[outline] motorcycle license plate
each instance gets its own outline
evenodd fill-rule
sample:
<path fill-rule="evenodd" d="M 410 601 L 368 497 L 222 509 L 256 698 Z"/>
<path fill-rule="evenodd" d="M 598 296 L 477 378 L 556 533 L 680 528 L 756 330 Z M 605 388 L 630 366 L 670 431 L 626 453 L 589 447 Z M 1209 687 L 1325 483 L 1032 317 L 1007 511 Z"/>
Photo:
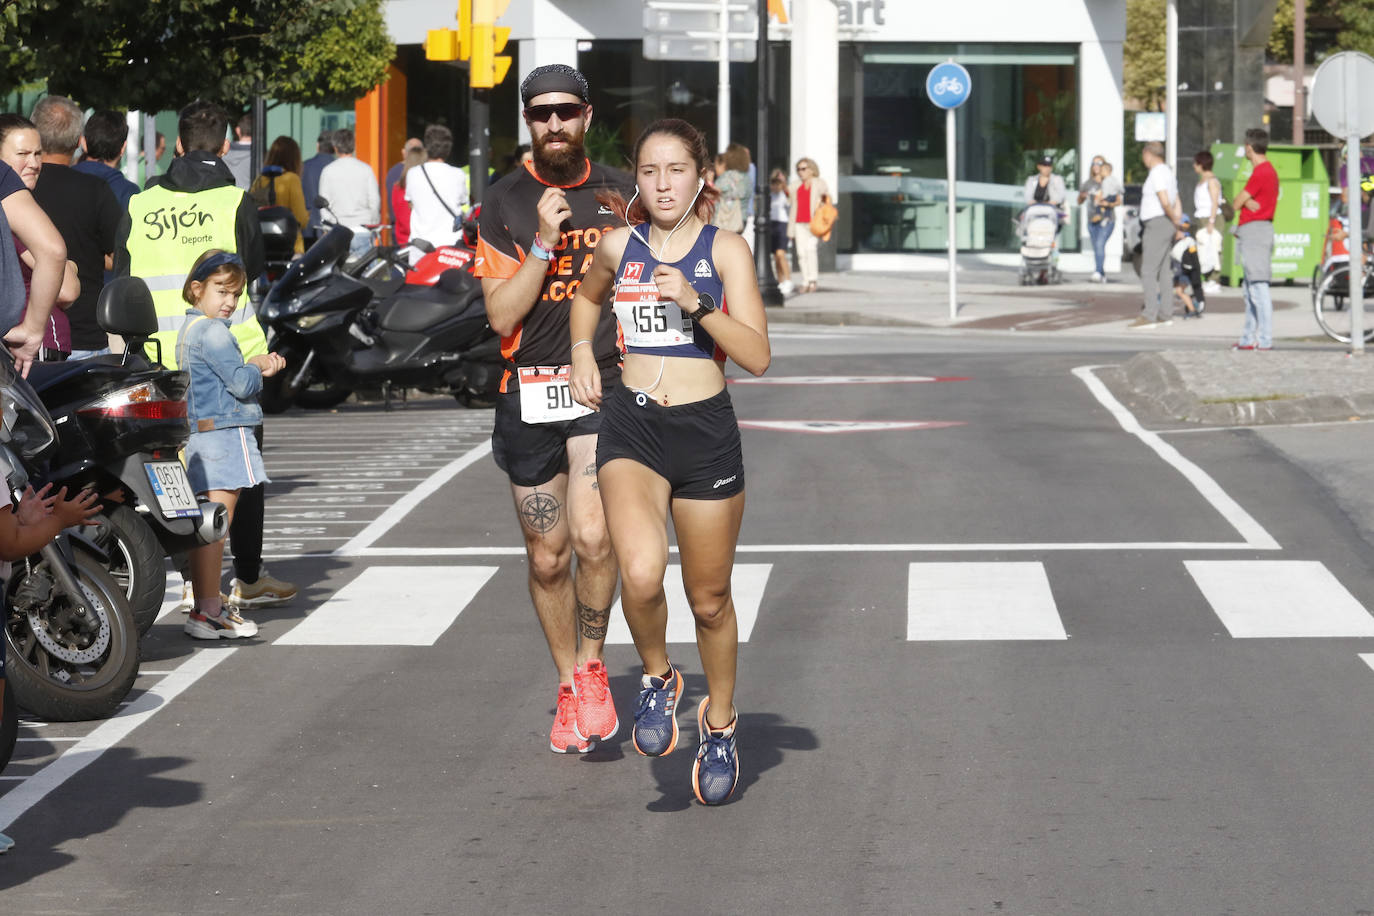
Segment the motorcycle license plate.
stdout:
<path fill-rule="evenodd" d="M 145 469 L 158 502 L 159 508 L 164 518 L 172 518 L 198 516 L 201 512 L 195 495 L 190 486 L 186 471 L 180 461 L 145 462 Z"/>

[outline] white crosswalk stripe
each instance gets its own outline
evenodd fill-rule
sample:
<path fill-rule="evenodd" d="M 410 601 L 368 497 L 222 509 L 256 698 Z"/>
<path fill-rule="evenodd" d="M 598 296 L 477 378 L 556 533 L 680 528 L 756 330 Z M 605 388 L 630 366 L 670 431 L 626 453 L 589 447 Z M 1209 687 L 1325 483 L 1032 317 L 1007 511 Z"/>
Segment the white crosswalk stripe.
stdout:
<path fill-rule="evenodd" d="M 1067 636 L 1056 607 L 1043 564 L 1036 562 L 950 562 L 946 563 L 913 563 L 909 565 L 907 640 L 1065 640 Z"/>
<path fill-rule="evenodd" d="M 1374 637 L 1374 619 L 1322 563 L 1314 561 L 1265 561 L 1186 561 L 1185 566 L 1230 634 L 1236 638 L 1311 637 Z"/>
<path fill-rule="evenodd" d="M 772 564 L 735 564 L 731 584 L 738 627 L 738 638 L 741 643 L 748 642 L 757 619 L 765 588 L 772 568 Z M 681 566 L 669 566 L 664 581 L 664 585 L 668 606 L 667 643 L 696 643 L 694 620 L 681 582 Z M 633 642 L 626 624 L 621 603 L 617 600 L 611 611 L 606 643 L 610 645 L 629 644 Z"/>

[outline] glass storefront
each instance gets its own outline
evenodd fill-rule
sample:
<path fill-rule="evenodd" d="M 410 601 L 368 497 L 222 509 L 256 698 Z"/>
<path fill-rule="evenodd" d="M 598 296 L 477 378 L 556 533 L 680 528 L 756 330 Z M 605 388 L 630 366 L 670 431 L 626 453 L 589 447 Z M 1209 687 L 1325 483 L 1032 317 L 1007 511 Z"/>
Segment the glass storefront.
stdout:
<path fill-rule="evenodd" d="M 841 224 L 837 236 L 838 250 L 843 253 L 944 251 L 947 243 L 945 113 L 927 100 L 923 82 L 932 65 L 953 57 L 969 70 L 973 88 L 971 100 L 957 111 L 957 235 L 961 251 L 1009 251 L 1017 249 L 1014 220 L 1023 208 L 1023 186 L 1040 154 L 1050 153 L 1074 203 L 1078 170 L 1077 47 L 1072 45 L 949 44 L 841 44 L 840 83 L 840 162 L 849 172 L 840 176 Z M 1077 208 L 1069 206 L 1070 220 L 1060 235 L 1062 250 L 1078 251 Z"/>

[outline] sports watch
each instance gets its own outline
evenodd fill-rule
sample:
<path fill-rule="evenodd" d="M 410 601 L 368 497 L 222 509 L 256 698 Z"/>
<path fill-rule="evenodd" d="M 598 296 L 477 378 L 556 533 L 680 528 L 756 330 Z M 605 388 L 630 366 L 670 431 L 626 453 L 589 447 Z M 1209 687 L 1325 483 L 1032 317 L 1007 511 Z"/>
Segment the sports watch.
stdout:
<path fill-rule="evenodd" d="M 689 319 L 699 323 L 702 318 L 707 314 L 716 311 L 717 307 L 716 303 L 713 297 L 706 293 L 699 293 L 697 300 L 698 308 L 688 315 Z"/>

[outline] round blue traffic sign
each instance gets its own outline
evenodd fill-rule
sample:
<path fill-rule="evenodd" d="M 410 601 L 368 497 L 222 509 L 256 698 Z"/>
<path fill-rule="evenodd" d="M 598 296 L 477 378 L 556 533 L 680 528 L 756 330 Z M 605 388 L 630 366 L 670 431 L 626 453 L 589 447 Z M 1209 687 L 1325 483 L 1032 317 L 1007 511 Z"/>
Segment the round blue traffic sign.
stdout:
<path fill-rule="evenodd" d="M 936 106 L 945 109 L 957 108 L 969 99 L 971 92 L 971 80 L 966 69 L 952 60 L 937 65 L 929 72 L 926 82 L 926 90 L 929 98 Z"/>

